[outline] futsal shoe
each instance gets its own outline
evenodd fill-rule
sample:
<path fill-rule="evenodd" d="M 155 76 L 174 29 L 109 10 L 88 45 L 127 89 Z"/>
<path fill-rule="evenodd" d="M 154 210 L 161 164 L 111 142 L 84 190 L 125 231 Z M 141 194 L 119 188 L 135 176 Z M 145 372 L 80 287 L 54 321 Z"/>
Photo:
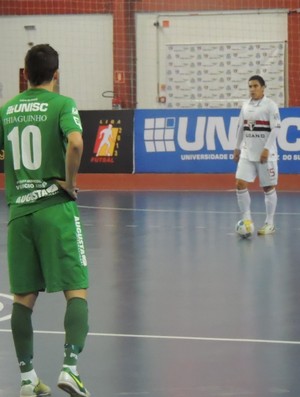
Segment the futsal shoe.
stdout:
<path fill-rule="evenodd" d="M 266 235 L 273 234 L 275 231 L 275 227 L 276 226 L 272 225 L 266 223 L 265 225 L 258 230 L 257 234 L 260 235 Z"/>
<path fill-rule="evenodd" d="M 50 396 L 51 394 L 51 388 L 41 382 L 39 379 L 37 384 L 33 384 L 30 380 L 23 380 L 21 384 L 20 397 L 35 397 Z"/>
<path fill-rule="evenodd" d="M 63 368 L 59 376 L 58 380 L 58 384 L 57 384 L 59 388 L 70 394 L 71 397 L 90 397 L 90 393 L 88 391 L 84 386 L 79 376 L 79 375 L 74 374 L 69 368 L 65 367 L 66 368 Z"/>

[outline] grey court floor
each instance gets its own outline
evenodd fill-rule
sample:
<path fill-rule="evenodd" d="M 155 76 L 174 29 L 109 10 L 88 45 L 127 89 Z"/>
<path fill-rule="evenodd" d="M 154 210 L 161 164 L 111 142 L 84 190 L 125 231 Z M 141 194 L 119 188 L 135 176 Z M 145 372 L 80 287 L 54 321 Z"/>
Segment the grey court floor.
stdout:
<path fill-rule="evenodd" d="M 234 234 L 234 226 L 239 217 L 235 192 L 86 192 L 82 191 L 78 201 L 85 231 L 91 281 L 89 293 L 90 331 L 84 352 L 80 355 L 79 370 L 93 397 L 300 397 L 300 193 L 278 193 L 277 231 L 274 235 L 241 240 Z M 61 397 L 65 394 L 55 386 L 63 357 L 63 317 L 65 308 L 63 294 L 41 294 L 33 318 L 35 330 L 35 366 L 40 377 L 51 386 L 55 397 Z M 19 375 L 10 333 L 9 319 L 11 308 L 6 262 L 5 232 L 7 215 L 3 191 L 0 191 L 0 219 L 1 223 L 0 246 L 0 397 L 19 397 Z M 253 216 L 256 228 L 264 222 L 264 205 L 262 192 L 253 192 L 252 197 Z"/>

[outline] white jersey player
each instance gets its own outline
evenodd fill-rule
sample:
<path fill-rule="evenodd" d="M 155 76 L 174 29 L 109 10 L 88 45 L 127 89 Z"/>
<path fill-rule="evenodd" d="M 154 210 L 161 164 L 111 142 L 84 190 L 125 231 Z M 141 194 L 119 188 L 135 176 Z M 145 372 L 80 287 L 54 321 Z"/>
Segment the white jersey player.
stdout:
<path fill-rule="evenodd" d="M 234 151 L 234 159 L 238 164 L 236 174 L 237 201 L 244 220 L 251 220 L 251 212 L 250 208 L 251 200 L 248 188 L 248 182 L 253 182 L 258 176 L 260 184 L 264 191 L 265 197 L 266 215 L 265 224 L 258 231 L 259 235 L 273 234 L 275 230 L 274 221 L 274 216 L 277 204 L 277 198 L 276 187 L 278 179 L 277 152 L 277 147 L 276 138 L 281 125 L 279 110 L 276 103 L 264 95 L 265 81 L 261 76 L 255 75 L 250 78 L 248 82 L 250 97 L 243 105 L 241 109 L 238 126 L 236 147 Z"/>

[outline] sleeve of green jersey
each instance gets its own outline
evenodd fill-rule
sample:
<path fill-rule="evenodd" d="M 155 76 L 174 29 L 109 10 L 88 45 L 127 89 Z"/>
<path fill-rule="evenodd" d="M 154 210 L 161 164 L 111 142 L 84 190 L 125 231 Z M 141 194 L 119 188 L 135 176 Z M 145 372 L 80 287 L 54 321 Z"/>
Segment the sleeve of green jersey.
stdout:
<path fill-rule="evenodd" d="M 3 125 L 1 111 L 1 107 L 0 110 L 0 150 L 4 149 L 4 130 Z"/>
<path fill-rule="evenodd" d="M 66 97 L 65 102 L 63 106 L 61 111 L 60 122 L 60 127 L 66 137 L 70 132 L 78 132 L 82 133 L 82 126 L 80 117 L 76 104 L 74 100 Z"/>

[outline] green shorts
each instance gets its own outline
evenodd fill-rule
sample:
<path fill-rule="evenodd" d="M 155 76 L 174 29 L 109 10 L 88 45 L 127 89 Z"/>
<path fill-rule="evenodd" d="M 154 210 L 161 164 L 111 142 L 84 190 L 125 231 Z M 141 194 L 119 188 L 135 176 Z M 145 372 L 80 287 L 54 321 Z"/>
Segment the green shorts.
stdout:
<path fill-rule="evenodd" d="M 8 226 L 8 261 L 11 293 L 21 294 L 45 290 L 51 292 L 84 289 L 88 288 L 88 270 L 82 230 L 78 209 L 74 200 L 65 203 L 54 205 L 25 216 L 12 220 Z"/>

